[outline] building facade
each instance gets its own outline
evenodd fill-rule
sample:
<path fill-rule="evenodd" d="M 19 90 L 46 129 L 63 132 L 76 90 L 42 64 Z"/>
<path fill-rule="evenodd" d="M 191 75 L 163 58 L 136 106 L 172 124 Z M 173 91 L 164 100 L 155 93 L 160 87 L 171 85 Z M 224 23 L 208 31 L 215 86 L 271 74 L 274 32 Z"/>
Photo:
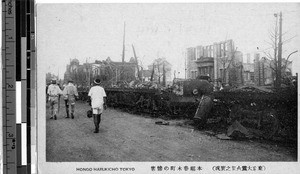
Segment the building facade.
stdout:
<path fill-rule="evenodd" d="M 243 83 L 243 68 L 242 64 L 243 60 L 243 54 L 235 49 L 234 44 L 232 40 L 228 40 L 226 41 L 220 42 L 205 46 L 199 46 L 187 48 L 186 53 L 186 74 L 188 79 L 194 79 L 198 76 L 209 76 L 215 83 L 215 85 L 219 85 L 221 83 L 226 83 L 239 84 Z"/>
<path fill-rule="evenodd" d="M 246 63 L 243 63 L 243 71 L 244 75 L 243 73 L 244 79 L 244 85 L 254 85 L 254 64 L 252 60 L 251 62 L 251 56 L 249 52 L 247 55 L 246 53 Z"/>
<path fill-rule="evenodd" d="M 274 83 L 274 75 L 271 68 L 271 61 L 268 59 L 267 59 L 264 57 L 261 58 L 259 53 L 257 53 L 255 54 L 254 65 L 254 81 L 255 85 L 259 86 L 270 85 Z"/>
<path fill-rule="evenodd" d="M 67 65 L 65 74 L 64 75 L 64 80 L 66 83 L 68 79 L 72 79 L 76 85 L 81 86 L 89 86 L 93 81 L 96 78 L 100 79 L 104 83 L 111 84 L 116 83 L 120 81 L 124 81 L 129 82 L 137 79 L 137 69 L 136 62 L 132 60 L 128 62 L 114 62 L 109 59 L 111 58 L 107 58 L 107 59 L 102 61 L 98 60 L 97 60 L 93 63 L 89 63 L 79 64 L 79 61 L 76 59 L 70 60 L 70 64 Z"/>
<path fill-rule="evenodd" d="M 260 57 L 260 54 L 258 53 L 255 54 L 254 65 L 254 81 L 255 85 L 261 86 L 268 85 L 274 85 L 274 82 L 276 78 L 275 69 L 275 61 L 273 60 L 271 60 L 265 57 Z M 282 61 L 282 67 L 281 69 L 282 79 L 288 78 L 292 76 L 292 62 L 287 60 L 283 58 Z"/>
<path fill-rule="evenodd" d="M 151 76 L 153 72 L 153 81 L 161 84 L 163 82 L 164 76 L 165 74 L 165 81 L 168 82 L 173 81 L 171 72 L 172 70 L 172 65 L 164 58 L 158 58 L 153 61 L 153 64 L 149 65 L 148 64 L 148 69 L 150 73 L 150 77 Z M 154 67 L 154 72 L 153 70 Z"/>

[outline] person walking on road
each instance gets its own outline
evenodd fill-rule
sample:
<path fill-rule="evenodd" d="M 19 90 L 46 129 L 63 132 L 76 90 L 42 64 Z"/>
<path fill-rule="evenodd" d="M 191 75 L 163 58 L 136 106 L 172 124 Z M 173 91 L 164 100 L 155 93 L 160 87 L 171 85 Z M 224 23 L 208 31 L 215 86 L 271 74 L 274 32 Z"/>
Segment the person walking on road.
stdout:
<path fill-rule="evenodd" d="M 66 85 L 63 91 L 63 94 L 65 102 L 66 110 L 67 115 L 66 118 L 70 118 L 69 116 L 69 112 L 71 115 L 71 118 L 74 119 L 74 115 L 75 105 L 76 98 L 78 98 L 78 93 L 77 89 L 74 85 L 72 80 L 69 80 L 67 86 Z M 70 112 L 69 111 L 70 109 Z"/>
<path fill-rule="evenodd" d="M 62 96 L 62 92 L 61 90 L 57 84 L 55 79 L 53 79 L 47 90 L 48 97 L 48 101 L 50 102 L 51 115 L 50 119 L 54 119 L 53 118 L 56 120 L 57 118 L 59 101 L 60 97 L 61 94 Z"/>
<path fill-rule="evenodd" d="M 94 133 L 98 133 L 99 131 L 99 127 L 101 120 L 101 115 L 104 109 L 106 109 L 106 94 L 104 88 L 100 86 L 100 81 L 101 80 L 98 79 L 94 80 L 94 85 L 90 90 L 88 94 L 88 95 L 90 98 L 93 115 L 94 125 L 95 125 L 95 129 Z"/>
<path fill-rule="evenodd" d="M 69 118 L 69 107 L 68 109 L 69 106 L 68 101 L 68 97 L 64 96 L 63 99 L 64 99 L 65 107 L 67 113 L 67 117 L 65 118 Z M 69 83 L 65 83 L 64 85 L 63 83 L 63 91 L 65 89 L 68 84 Z"/>

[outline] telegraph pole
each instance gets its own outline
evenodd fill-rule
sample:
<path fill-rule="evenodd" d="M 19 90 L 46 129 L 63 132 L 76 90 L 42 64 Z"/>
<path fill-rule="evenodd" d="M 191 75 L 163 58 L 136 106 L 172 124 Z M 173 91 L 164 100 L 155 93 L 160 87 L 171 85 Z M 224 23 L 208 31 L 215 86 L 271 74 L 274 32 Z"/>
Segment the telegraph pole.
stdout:
<path fill-rule="evenodd" d="M 277 34 L 278 28 L 277 24 L 278 20 L 278 15 L 277 13 L 275 14 L 274 15 L 276 19 L 275 28 L 275 41 L 274 46 L 275 44 L 274 53 L 274 58 L 275 64 L 274 62 L 275 67 L 275 71 L 276 81 L 274 81 L 274 85 L 276 89 L 278 86 L 278 62 L 277 51 L 278 45 L 277 47 L 277 42 L 278 32 Z"/>
<path fill-rule="evenodd" d="M 139 80 L 142 81 L 142 79 L 139 68 L 138 61 L 136 54 L 135 49 L 133 45 L 132 43 L 132 45 L 133 51 L 135 59 L 137 70 L 137 75 Z"/>
<path fill-rule="evenodd" d="M 187 52 L 184 52 L 185 62 L 185 79 L 187 79 Z"/>
<path fill-rule="evenodd" d="M 126 24 L 124 21 L 124 27 L 123 40 L 123 46 L 122 59 L 122 63 L 124 63 L 125 55 L 125 28 Z"/>
<path fill-rule="evenodd" d="M 124 21 L 124 27 L 123 40 L 123 44 L 122 59 L 122 65 L 120 69 L 120 80 L 124 80 L 124 76 L 125 78 L 124 73 L 124 68 L 125 64 L 124 66 L 125 56 L 125 30 L 126 24 Z"/>
<path fill-rule="evenodd" d="M 278 86 L 276 86 L 280 88 L 281 86 L 281 75 L 282 71 L 281 73 L 282 69 L 282 12 L 280 12 L 279 19 L 279 35 L 278 50 L 278 67 L 277 71 L 278 71 L 276 79 L 277 79 Z"/>

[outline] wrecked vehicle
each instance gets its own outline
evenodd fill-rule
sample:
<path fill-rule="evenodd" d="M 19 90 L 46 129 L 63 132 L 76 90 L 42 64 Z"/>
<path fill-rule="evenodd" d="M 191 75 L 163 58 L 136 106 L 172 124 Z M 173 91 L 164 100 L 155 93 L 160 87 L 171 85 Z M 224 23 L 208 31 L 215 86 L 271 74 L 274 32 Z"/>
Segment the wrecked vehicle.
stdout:
<path fill-rule="evenodd" d="M 172 118 L 186 118 L 194 121 L 194 126 L 201 128 L 212 123 L 219 123 L 227 127 L 227 136 L 235 136 L 237 132 L 245 134 L 245 132 L 249 133 L 247 137 L 261 137 L 265 139 L 269 139 L 280 133 L 286 136 L 297 137 L 297 126 L 293 124 L 297 123 L 297 108 L 297 94 L 292 90 L 285 90 L 285 92 L 275 92 L 269 89 L 251 86 L 244 86 L 227 90 L 213 91 L 213 85 L 207 80 L 196 79 L 182 80 L 175 79 L 172 86 L 162 87 L 157 84 L 149 82 L 143 84 L 135 83 L 130 83 L 124 87 L 113 86 L 105 87 L 107 95 L 107 103 L 109 107 L 120 108 L 130 112 L 138 114 L 142 113 L 146 113 L 156 117 L 162 116 Z M 288 114 L 287 118 L 283 114 Z M 296 132 L 292 134 L 289 132 Z"/>
<path fill-rule="evenodd" d="M 147 88 L 105 88 L 107 95 L 108 102 L 109 106 L 123 108 L 139 113 L 141 112 L 145 113 L 149 113 L 153 115 L 165 115 L 173 117 L 186 117 L 191 118 L 194 114 L 196 110 L 199 96 L 207 91 L 212 91 L 212 85 L 208 82 L 204 80 L 176 80 L 173 85 L 166 88 L 156 87 L 152 85 Z"/>

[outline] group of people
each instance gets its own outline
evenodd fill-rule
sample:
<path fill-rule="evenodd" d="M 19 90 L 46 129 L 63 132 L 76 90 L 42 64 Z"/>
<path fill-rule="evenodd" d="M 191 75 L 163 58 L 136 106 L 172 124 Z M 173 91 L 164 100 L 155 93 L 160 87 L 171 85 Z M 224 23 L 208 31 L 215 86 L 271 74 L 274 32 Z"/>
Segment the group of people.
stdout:
<path fill-rule="evenodd" d="M 66 112 L 66 118 L 70 118 L 74 119 L 75 103 L 75 102 L 78 97 L 78 92 L 72 80 L 69 80 L 67 85 L 65 86 L 63 90 L 61 90 L 57 83 L 55 79 L 53 79 L 47 90 L 48 100 L 50 104 L 51 119 L 57 120 L 57 116 L 59 111 L 59 107 L 60 97 L 63 96 L 65 102 Z M 95 127 L 95 129 L 94 133 L 98 133 L 99 131 L 99 127 L 101 120 L 101 115 L 103 111 L 107 108 L 106 101 L 106 94 L 104 88 L 99 85 L 101 85 L 101 81 L 99 79 L 95 79 L 93 87 L 90 88 L 88 95 L 90 99 L 88 100 L 90 104 L 93 116 L 94 123 Z"/>

